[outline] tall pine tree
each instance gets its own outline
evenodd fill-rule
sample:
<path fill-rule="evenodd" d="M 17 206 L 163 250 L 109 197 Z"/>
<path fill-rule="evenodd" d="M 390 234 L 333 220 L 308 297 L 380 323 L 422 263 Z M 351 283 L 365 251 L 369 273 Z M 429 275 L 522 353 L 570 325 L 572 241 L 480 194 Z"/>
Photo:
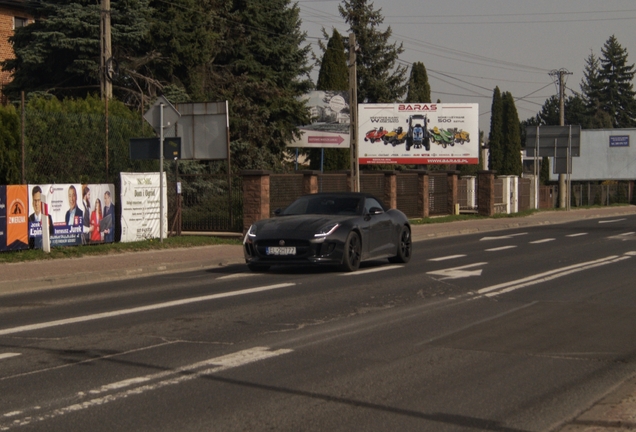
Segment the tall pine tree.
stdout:
<path fill-rule="evenodd" d="M 628 65 L 627 60 L 628 55 L 626 50 L 618 42 L 615 36 L 611 36 L 602 48 L 602 54 L 600 61 L 599 77 L 602 83 L 601 102 L 601 108 L 612 118 L 612 126 L 615 128 L 626 128 L 636 126 L 636 101 L 632 81 L 634 77 L 634 64 Z"/>
<path fill-rule="evenodd" d="M 405 102 L 409 102 L 414 103 L 418 102 L 423 103 L 431 103 L 431 90 L 426 69 L 423 63 L 419 62 L 416 62 L 412 65 L 410 78 L 408 84 L 408 90 Z"/>
<path fill-rule="evenodd" d="M 349 26 L 351 32 L 355 34 L 357 47 L 356 46 L 357 84 L 357 95 L 359 103 L 390 103 L 397 102 L 404 95 L 406 88 L 405 80 L 406 72 L 406 67 L 396 64 L 399 56 L 404 50 L 402 44 L 388 43 L 393 31 L 389 27 L 384 31 L 379 30 L 384 20 L 380 10 L 374 10 L 373 3 L 368 0 L 344 0 L 339 7 L 339 12 Z M 347 39 L 346 47 L 350 50 L 355 47 L 349 47 Z"/>
<path fill-rule="evenodd" d="M 587 118 L 583 126 L 591 129 L 608 128 L 612 128 L 612 121 L 608 113 L 603 110 L 602 105 L 603 84 L 600 75 L 600 64 L 599 59 L 592 53 L 586 58 L 582 81 L 580 86 L 585 109 L 585 113 Z"/>

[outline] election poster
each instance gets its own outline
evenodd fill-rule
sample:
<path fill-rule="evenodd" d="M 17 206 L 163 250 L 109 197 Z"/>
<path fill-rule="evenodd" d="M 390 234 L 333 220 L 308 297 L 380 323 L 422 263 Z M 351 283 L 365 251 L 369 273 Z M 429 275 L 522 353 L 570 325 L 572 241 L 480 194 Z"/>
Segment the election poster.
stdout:
<path fill-rule="evenodd" d="M 163 213 L 160 212 L 160 173 L 121 173 L 121 225 L 122 229 L 121 242 L 131 242 L 163 237 L 167 237 L 168 226 L 167 217 L 167 185 L 165 173 L 163 180 Z M 163 236 L 160 235 L 160 216 L 163 220 Z"/>
<path fill-rule="evenodd" d="M 479 164 L 479 120 L 478 104 L 462 103 L 398 103 L 394 104 L 358 104 L 358 158 L 360 164 Z"/>
<path fill-rule="evenodd" d="M 28 189 L 28 195 L 30 214 L 28 220 L 28 233 L 30 244 L 36 248 L 42 248 L 43 222 L 46 218 L 51 247 L 82 245 L 113 242 L 116 224 L 114 205 L 115 188 L 113 184 L 29 184 Z"/>
<path fill-rule="evenodd" d="M 0 185 L 0 251 L 20 250 L 28 248 L 27 222 L 28 206 L 26 186 L 15 185 L 11 186 Z"/>

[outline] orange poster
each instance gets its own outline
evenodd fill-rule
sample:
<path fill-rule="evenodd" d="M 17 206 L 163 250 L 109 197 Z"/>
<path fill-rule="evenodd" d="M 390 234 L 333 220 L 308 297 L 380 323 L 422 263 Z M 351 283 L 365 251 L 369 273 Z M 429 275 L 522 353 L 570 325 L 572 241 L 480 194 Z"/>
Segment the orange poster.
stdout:
<path fill-rule="evenodd" d="M 26 185 L 8 185 L 6 188 L 6 227 L 7 231 L 6 236 L 7 249 L 14 250 L 28 248 L 28 194 Z"/>

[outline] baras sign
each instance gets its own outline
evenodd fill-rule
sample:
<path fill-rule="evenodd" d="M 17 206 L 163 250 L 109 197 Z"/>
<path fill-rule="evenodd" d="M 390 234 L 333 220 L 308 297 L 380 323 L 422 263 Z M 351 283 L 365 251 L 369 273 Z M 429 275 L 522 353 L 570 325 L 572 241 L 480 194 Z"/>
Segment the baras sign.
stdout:
<path fill-rule="evenodd" d="M 358 104 L 358 143 L 360 164 L 479 164 L 479 145 L 478 104 L 402 103 L 400 104 Z"/>

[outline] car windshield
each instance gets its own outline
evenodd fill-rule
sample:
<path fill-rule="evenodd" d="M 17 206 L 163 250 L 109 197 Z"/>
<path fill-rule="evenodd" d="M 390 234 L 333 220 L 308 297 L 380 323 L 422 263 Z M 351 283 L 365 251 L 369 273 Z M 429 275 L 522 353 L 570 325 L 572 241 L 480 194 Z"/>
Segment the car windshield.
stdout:
<path fill-rule="evenodd" d="M 282 211 L 281 215 L 300 215 L 309 214 L 332 215 L 361 215 L 363 208 L 363 199 L 359 197 L 321 196 L 306 196 L 298 199 Z"/>

